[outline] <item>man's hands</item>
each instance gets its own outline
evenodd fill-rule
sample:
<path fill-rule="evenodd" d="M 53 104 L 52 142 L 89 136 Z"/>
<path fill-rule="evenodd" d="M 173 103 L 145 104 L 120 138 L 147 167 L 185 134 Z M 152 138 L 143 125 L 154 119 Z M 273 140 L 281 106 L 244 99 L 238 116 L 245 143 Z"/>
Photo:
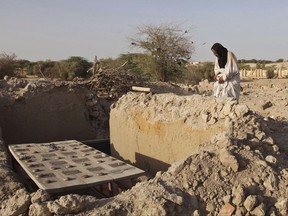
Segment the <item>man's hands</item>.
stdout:
<path fill-rule="evenodd" d="M 225 82 L 222 76 L 220 75 L 221 76 L 217 75 L 217 77 L 215 74 L 214 79 L 214 81 L 218 81 L 221 85 L 222 84 Z"/>
<path fill-rule="evenodd" d="M 219 83 L 222 84 L 224 83 L 224 80 L 222 76 L 220 76 L 218 80 Z"/>

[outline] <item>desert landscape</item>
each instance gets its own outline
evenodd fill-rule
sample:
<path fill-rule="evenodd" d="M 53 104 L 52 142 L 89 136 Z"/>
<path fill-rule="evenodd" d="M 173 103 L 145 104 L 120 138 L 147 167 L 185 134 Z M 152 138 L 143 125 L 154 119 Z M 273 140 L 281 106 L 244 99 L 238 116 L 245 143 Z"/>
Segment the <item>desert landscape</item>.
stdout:
<path fill-rule="evenodd" d="M 107 91 L 101 84 L 101 80 L 95 78 L 88 81 L 69 82 L 40 79 L 35 80 L 6 77 L 0 81 L 0 126 L 2 130 L 0 148 L 0 182 L 0 215 L 86 215 L 224 215 L 288 215 L 288 79 L 247 79 L 241 81 L 242 90 L 239 103 L 229 98 L 217 99 L 211 95 L 213 83 L 204 80 L 196 86 L 190 86 L 171 83 L 138 83 L 128 79 L 117 86 L 113 82 Z M 111 155 L 146 171 L 146 175 L 130 181 L 131 187 L 112 197 L 100 198 L 84 190 L 52 195 L 41 189 L 31 191 L 25 183 L 23 177 L 12 168 L 12 158 L 7 146 L 14 143 L 41 142 L 70 139 L 102 139 L 110 137 Z M 150 92 L 132 91 L 133 85 L 149 88 Z"/>
<path fill-rule="evenodd" d="M 287 20 L 288 9 L 286 1 L 271 2 L 258 0 L 248 2 L 238 1 L 169 1 L 67 1 L 27 1 L 1 1 L 0 58 L 0 216 L 222 216 L 288 216 L 288 93 Z"/>

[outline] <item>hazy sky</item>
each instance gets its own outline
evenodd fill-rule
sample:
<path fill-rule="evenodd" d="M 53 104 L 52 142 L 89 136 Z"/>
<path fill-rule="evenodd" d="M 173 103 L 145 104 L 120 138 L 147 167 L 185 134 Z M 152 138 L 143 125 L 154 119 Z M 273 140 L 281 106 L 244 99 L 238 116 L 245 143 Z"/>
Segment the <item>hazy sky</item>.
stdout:
<path fill-rule="evenodd" d="M 214 42 L 220 42 L 227 48 L 235 53 L 238 59 L 257 59 L 276 60 L 280 58 L 288 59 L 288 0 L 177 0 L 0 0 L 0 53 L 16 54 L 18 59 L 26 59 L 31 61 L 46 60 L 57 60 L 66 59 L 72 56 L 81 56 L 92 62 L 95 54 L 99 58 L 118 57 L 121 53 L 136 52 L 131 47 L 128 38 L 132 36 L 137 32 L 136 27 L 145 24 L 151 24 L 158 25 L 162 23 L 171 23 L 180 24 L 183 29 L 192 27 L 190 31 L 195 47 L 195 52 L 192 56 L 193 61 L 214 61 L 214 57 L 210 49 Z"/>

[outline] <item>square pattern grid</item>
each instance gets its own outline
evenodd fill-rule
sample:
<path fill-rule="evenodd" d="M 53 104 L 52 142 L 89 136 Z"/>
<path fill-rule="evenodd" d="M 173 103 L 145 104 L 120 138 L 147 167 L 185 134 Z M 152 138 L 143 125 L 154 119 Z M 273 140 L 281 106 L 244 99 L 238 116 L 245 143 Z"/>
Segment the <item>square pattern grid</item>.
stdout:
<path fill-rule="evenodd" d="M 29 176 L 36 184 L 39 188 L 47 191 L 48 192 L 60 192 L 66 190 L 84 188 L 111 182 L 122 179 L 126 179 L 138 176 L 144 174 L 144 171 L 95 149 L 75 140 L 70 140 L 66 141 L 62 141 L 46 143 L 41 143 L 19 144 L 9 145 L 9 149 L 14 157 Z"/>

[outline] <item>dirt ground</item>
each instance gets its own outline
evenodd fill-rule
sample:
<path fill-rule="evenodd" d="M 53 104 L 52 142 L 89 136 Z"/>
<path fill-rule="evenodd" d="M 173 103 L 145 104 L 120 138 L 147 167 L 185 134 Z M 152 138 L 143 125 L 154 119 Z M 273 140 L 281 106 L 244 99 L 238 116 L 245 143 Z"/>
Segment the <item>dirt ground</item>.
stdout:
<path fill-rule="evenodd" d="M 243 90 L 240 100 L 240 103 L 247 104 L 251 110 L 253 110 L 258 113 L 266 119 L 270 123 L 269 127 L 271 128 L 273 137 L 282 148 L 288 150 L 288 124 L 287 126 L 288 118 L 288 79 L 261 79 L 257 80 L 246 81 L 242 82 Z"/>
<path fill-rule="evenodd" d="M 260 79 L 242 81 L 243 90 L 238 104 L 231 100 L 215 101 L 204 111 L 212 115 L 208 118 L 218 121 L 225 121 L 227 131 L 216 135 L 209 141 L 202 144 L 198 152 L 172 164 L 166 172 L 158 172 L 155 177 L 142 180 L 130 189 L 125 191 L 114 197 L 100 199 L 94 196 L 74 193 L 53 197 L 41 189 L 33 193 L 29 193 L 20 178 L 11 168 L 9 156 L 4 140 L 0 142 L 0 215 L 112 215 L 199 215 L 288 215 L 288 79 Z M 181 101 L 183 95 L 194 97 L 195 91 L 204 97 L 203 101 L 198 94 L 197 99 L 204 108 L 207 97 L 212 99 L 211 92 L 212 84 L 204 81 L 196 87 L 191 87 L 166 84 L 158 88 L 158 93 L 174 92 L 174 95 L 166 94 L 171 100 L 161 100 L 153 106 L 162 106 L 175 100 Z M 157 93 L 153 96 L 144 96 L 138 99 L 139 104 L 144 103 L 149 104 L 154 98 Z M 7 97 L 2 88 L 1 97 Z"/>
<path fill-rule="evenodd" d="M 252 110 L 259 112 L 262 116 L 266 117 L 270 117 L 275 119 L 288 118 L 287 108 L 288 104 L 288 97 L 287 93 L 288 83 L 288 79 L 256 79 L 254 80 L 246 80 L 242 81 L 241 86 L 243 87 L 243 91 L 240 99 L 240 103 L 244 103 L 248 105 Z M 271 105 L 263 106 L 270 101 Z"/>

